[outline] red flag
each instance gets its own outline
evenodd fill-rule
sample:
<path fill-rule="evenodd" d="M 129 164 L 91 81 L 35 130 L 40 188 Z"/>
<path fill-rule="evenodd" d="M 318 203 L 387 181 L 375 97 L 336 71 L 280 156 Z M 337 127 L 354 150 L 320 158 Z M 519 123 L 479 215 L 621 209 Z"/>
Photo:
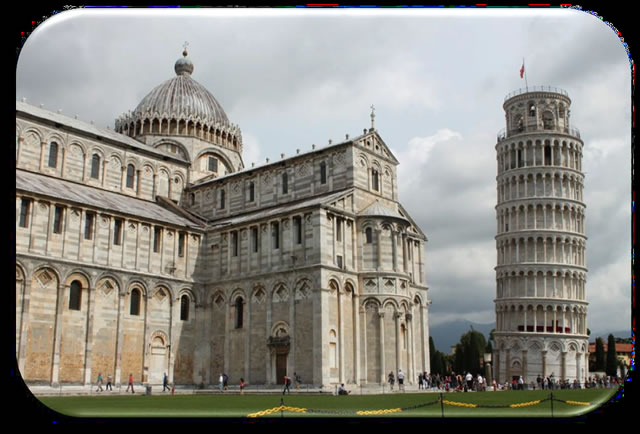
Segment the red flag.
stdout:
<path fill-rule="evenodd" d="M 520 75 L 521 79 L 522 79 L 524 75 L 525 69 L 524 62 L 520 70 Z"/>

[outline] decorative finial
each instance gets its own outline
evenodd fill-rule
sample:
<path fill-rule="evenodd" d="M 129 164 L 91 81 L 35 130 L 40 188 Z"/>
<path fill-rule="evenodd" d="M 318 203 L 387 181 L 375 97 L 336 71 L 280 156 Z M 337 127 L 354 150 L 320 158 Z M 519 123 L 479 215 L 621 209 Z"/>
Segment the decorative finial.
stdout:
<path fill-rule="evenodd" d="M 186 57 L 188 53 L 187 52 L 187 48 L 189 44 L 186 40 L 183 45 L 184 50 L 183 52 L 183 56 Z"/>
<path fill-rule="evenodd" d="M 375 129 L 375 115 L 374 111 L 375 109 L 373 103 L 370 107 L 372 111 L 370 116 L 371 118 L 371 126 L 370 131 L 374 131 Z"/>

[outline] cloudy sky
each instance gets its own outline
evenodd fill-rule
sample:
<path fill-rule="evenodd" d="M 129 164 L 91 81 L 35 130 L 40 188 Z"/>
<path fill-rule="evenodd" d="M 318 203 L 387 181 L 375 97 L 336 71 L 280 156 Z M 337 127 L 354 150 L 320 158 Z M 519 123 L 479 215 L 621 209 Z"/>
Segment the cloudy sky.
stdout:
<path fill-rule="evenodd" d="M 518 74 L 525 58 L 528 84 L 560 87 L 571 97 L 571 125 L 579 129 L 584 142 L 584 156 L 588 282 L 588 327 L 595 332 L 630 330 L 631 232 L 630 64 L 619 37 L 599 19 L 582 11 L 554 9 L 446 10 L 300 10 L 235 10 L 151 10 L 77 10 L 58 14 L 37 27 L 23 47 L 17 65 L 16 98 L 111 128 L 117 116 L 134 108 L 153 87 L 174 76 L 173 65 L 181 55 L 185 40 L 195 69 L 192 77 L 210 90 L 243 133 L 245 166 L 312 148 L 359 134 L 370 122 L 370 105 L 375 104 L 376 128 L 399 160 L 400 200 L 427 235 L 426 260 L 427 279 L 430 289 L 432 326 L 460 318 L 486 324 L 494 321 L 496 206 L 496 134 L 506 125 L 502 105 L 507 94 L 526 85 Z"/>

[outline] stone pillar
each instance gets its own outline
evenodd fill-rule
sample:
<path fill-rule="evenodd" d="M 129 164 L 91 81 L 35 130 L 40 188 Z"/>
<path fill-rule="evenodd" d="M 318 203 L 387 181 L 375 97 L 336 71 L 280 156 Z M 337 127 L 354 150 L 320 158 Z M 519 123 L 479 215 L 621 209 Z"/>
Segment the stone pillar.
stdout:
<path fill-rule="evenodd" d="M 527 384 L 528 380 L 528 361 L 527 356 L 528 352 L 525 348 L 522 351 L 522 374 L 524 383 Z"/>
<path fill-rule="evenodd" d="M 567 376 L 567 372 L 566 359 L 567 353 L 566 351 L 562 351 L 561 354 L 561 378 L 563 381 L 565 380 Z"/>
<path fill-rule="evenodd" d="M 397 259 L 398 261 L 397 254 L 397 240 L 398 232 L 394 230 L 392 230 L 392 244 L 393 264 L 393 271 L 395 272 L 399 271 L 397 269 Z"/>
<path fill-rule="evenodd" d="M 88 294 L 87 315 L 87 321 L 85 342 L 84 371 L 85 369 L 84 384 L 86 385 L 90 385 L 92 376 L 91 372 L 92 360 L 92 354 L 94 333 L 93 332 L 96 290 L 95 288 L 88 287 L 87 290 Z"/>
<path fill-rule="evenodd" d="M 398 371 L 402 368 L 401 363 L 402 363 L 401 352 L 402 347 L 401 344 L 401 334 L 400 332 L 401 326 L 400 322 L 402 314 L 398 312 L 394 313 L 395 327 L 395 354 L 396 370 Z"/>
<path fill-rule="evenodd" d="M 379 318 L 380 342 L 380 360 L 381 374 L 380 381 L 384 385 L 386 376 L 385 357 L 384 351 L 385 347 L 384 319 L 385 314 L 383 310 L 378 312 Z M 382 309 L 382 307 L 379 308 Z"/>
<path fill-rule="evenodd" d="M 121 382 L 122 355 L 123 339 L 123 326 L 125 306 L 126 293 L 124 289 L 120 287 L 120 291 L 118 294 L 118 313 L 116 339 L 116 361 L 115 368 L 114 385 L 119 386 Z"/>
<path fill-rule="evenodd" d="M 344 345 L 344 313 L 343 300 L 345 292 L 343 287 L 342 289 L 338 288 L 337 292 L 338 308 L 338 354 L 339 382 L 344 384 L 345 380 L 345 368 Z"/>
<path fill-rule="evenodd" d="M 406 313 L 405 317 L 407 325 L 407 338 L 408 342 L 407 349 L 407 366 L 409 380 L 408 383 L 415 384 L 416 379 L 415 370 L 414 349 L 413 334 L 413 330 L 412 313 Z"/>
<path fill-rule="evenodd" d="M 361 319 L 360 325 L 362 329 L 361 337 L 362 341 L 361 352 L 360 350 L 361 358 L 362 368 L 360 372 L 360 380 L 361 384 L 366 384 L 368 379 L 367 358 L 367 331 L 366 310 L 365 306 L 360 306 L 359 310 Z"/>
<path fill-rule="evenodd" d="M 541 351 L 542 357 L 542 376 L 543 378 L 547 376 L 547 352 L 548 351 L 545 350 Z"/>
<path fill-rule="evenodd" d="M 353 343 L 354 347 L 353 352 L 354 357 L 353 360 L 353 377 L 354 383 L 359 384 L 360 379 L 361 365 L 360 367 L 361 359 L 360 355 L 361 353 L 360 330 L 360 321 L 359 308 L 360 302 L 355 287 L 354 289 L 352 302 L 353 324 Z"/>
<path fill-rule="evenodd" d="M 143 298 L 145 303 L 144 308 L 145 319 L 144 326 L 144 333 L 143 356 L 143 372 L 142 383 L 148 383 L 149 379 L 149 367 L 151 359 L 150 342 L 150 314 L 149 310 L 151 302 L 152 294 L 153 289 L 149 289 Z M 125 223 L 123 223 L 123 230 L 126 230 Z"/>
<path fill-rule="evenodd" d="M 57 291 L 58 289 L 54 335 L 53 333 L 54 339 L 53 346 L 54 350 L 52 366 L 51 385 L 53 387 L 57 386 L 59 381 L 59 368 L 61 341 L 62 317 L 64 306 L 65 283 L 60 281 Z"/>

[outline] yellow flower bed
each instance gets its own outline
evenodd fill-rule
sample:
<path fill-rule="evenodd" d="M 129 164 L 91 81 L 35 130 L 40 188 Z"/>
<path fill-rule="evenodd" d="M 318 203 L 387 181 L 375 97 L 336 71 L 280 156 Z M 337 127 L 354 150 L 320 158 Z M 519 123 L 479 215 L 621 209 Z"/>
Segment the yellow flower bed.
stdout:
<path fill-rule="evenodd" d="M 539 400 L 536 401 L 526 402 L 525 403 L 515 404 L 510 405 L 511 408 L 518 408 L 536 405 L 540 404 L 541 401 Z"/>
<path fill-rule="evenodd" d="M 590 402 L 586 402 L 572 401 L 566 401 L 567 404 L 573 405 L 577 405 L 586 406 L 590 405 Z"/>
<path fill-rule="evenodd" d="M 400 408 L 396 408 L 392 409 L 379 410 L 363 411 L 359 411 L 355 413 L 358 415 L 382 415 L 401 412 L 403 410 Z"/>
<path fill-rule="evenodd" d="M 284 406 L 276 407 L 262 411 L 254 413 L 248 414 L 247 417 L 254 418 L 269 415 L 281 411 L 285 411 L 302 413 L 306 412 L 306 408 L 300 408 Z"/>
<path fill-rule="evenodd" d="M 465 403 L 449 401 L 447 400 L 443 400 L 443 403 L 449 405 L 464 407 L 471 408 L 475 408 L 478 406 L 475 404 Z"/>

